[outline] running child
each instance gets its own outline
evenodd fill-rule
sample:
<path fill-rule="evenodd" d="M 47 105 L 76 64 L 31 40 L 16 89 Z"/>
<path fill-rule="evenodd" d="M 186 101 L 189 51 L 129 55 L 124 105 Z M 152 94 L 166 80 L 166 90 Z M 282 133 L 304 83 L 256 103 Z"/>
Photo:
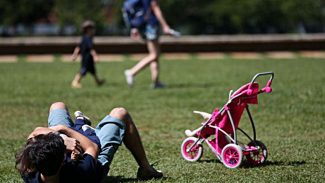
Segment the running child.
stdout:
<path fill-rule="evenodd" d="M 82 25 L 82 29 L 83 33 L 81 43 L 75 48 L 73 53 L 72 55 L 72 59 L 74 62 L 80 53 L 81 57 L 81 68 L 79 72 L 75 76 L 71 84 L 72 88 L 80 88 L 82 87 L 81 83 L 81 79 L 89 72 L 94 77 L 95 81 L 98 86 L 102 85 L 105 81 L 101 79 L 98 78 L 96 71 L 95 65 L 95 61 L 98 61 L 98 56 L 94 48 L 93 39 L 93 38 L 95 31 L 95 25 L 93 21 L 87 20 Z"/>

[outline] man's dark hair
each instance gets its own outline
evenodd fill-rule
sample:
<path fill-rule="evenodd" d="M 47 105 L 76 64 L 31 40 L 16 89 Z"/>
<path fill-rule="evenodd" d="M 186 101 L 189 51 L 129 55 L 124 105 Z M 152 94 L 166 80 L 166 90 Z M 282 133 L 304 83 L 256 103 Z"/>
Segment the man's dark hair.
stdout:
<path fill-rule="evenodd" d="M 28 140 L 23 148 L 16 156 L 16 169 L 23 175 L 29 175 L 34 173 L 37 171 L 46 176 L 55 175 L 58 171 L 62 164 L 64 159 L 66 147 L 63 140 L 59 135 L 52 133 L 42 134 L 29 139 Z"/>

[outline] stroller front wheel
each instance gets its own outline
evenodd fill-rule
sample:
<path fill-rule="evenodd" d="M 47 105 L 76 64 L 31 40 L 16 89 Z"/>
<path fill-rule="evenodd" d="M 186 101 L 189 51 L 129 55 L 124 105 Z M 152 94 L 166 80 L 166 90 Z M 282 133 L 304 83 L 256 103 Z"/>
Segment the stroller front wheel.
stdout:
<path fill-rule="evenodd" d="M 183 142 L 181 146 L 181 153 L 183 158 L 188 161 L 193 162 L 197 161 L 201 158 L 203 153 L 203 149 L 202 145 L 198 144 L 197 144 L 193 147 L 190 150 L 189 148 L 199 139 L 195 137 L 187 137 Z"/>
<path fill-rule="evenodd" d="M 236 168 L 240 166 L 242 162 L 243 154 L 241 149 L 240 146 L 239 146 L 235 144 L 228 144 L 222 149 L 221 156 L 223 164 L 227 167 L 232 169 Z"/>

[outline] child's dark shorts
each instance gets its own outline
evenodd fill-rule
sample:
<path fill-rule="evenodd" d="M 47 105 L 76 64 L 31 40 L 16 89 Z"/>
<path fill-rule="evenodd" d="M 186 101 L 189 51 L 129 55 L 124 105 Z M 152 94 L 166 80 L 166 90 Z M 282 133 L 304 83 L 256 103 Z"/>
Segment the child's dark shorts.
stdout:
<path fill-rule="evenodd" d="M 85 76 L 88 72 L 92 74 L 93 75 L 97 74 L 96 73 L 95 64 L 93 60 L 94 59 L 91 59 L 87 60 L 82 60 L 81 66 L 80 73 L 81 76 Z"/>

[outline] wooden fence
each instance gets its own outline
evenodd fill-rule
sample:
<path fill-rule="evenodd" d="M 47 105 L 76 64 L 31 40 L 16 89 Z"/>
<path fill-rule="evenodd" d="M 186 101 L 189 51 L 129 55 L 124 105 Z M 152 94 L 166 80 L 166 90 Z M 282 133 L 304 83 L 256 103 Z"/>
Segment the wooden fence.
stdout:
<path fill-rule="evenodd" d="M 304 34 L 300 35 L 296 34 L 285 34 L 283 35 L 238 35 L 216 36 L 183 36 L 178 38 L 174 38 L 165 36 L 161 36 L 161 48 L 164 53 L 182 53 L 205 52 L 254 52 L 277 51 L 314 51 L 325 50 L 325 34 Z M 0 55 L 27 54 L 62 54 L 71 53 L 80 40 L 80 37 L 30 37 L 26 38 L 0 38 Z M 94 41 L 96 50 L 101 53 L 108 54 L 114 54 L 143 53 L 147 51 L 144 43 L 135 41 L 127 37 L 95 37 Z"/>

